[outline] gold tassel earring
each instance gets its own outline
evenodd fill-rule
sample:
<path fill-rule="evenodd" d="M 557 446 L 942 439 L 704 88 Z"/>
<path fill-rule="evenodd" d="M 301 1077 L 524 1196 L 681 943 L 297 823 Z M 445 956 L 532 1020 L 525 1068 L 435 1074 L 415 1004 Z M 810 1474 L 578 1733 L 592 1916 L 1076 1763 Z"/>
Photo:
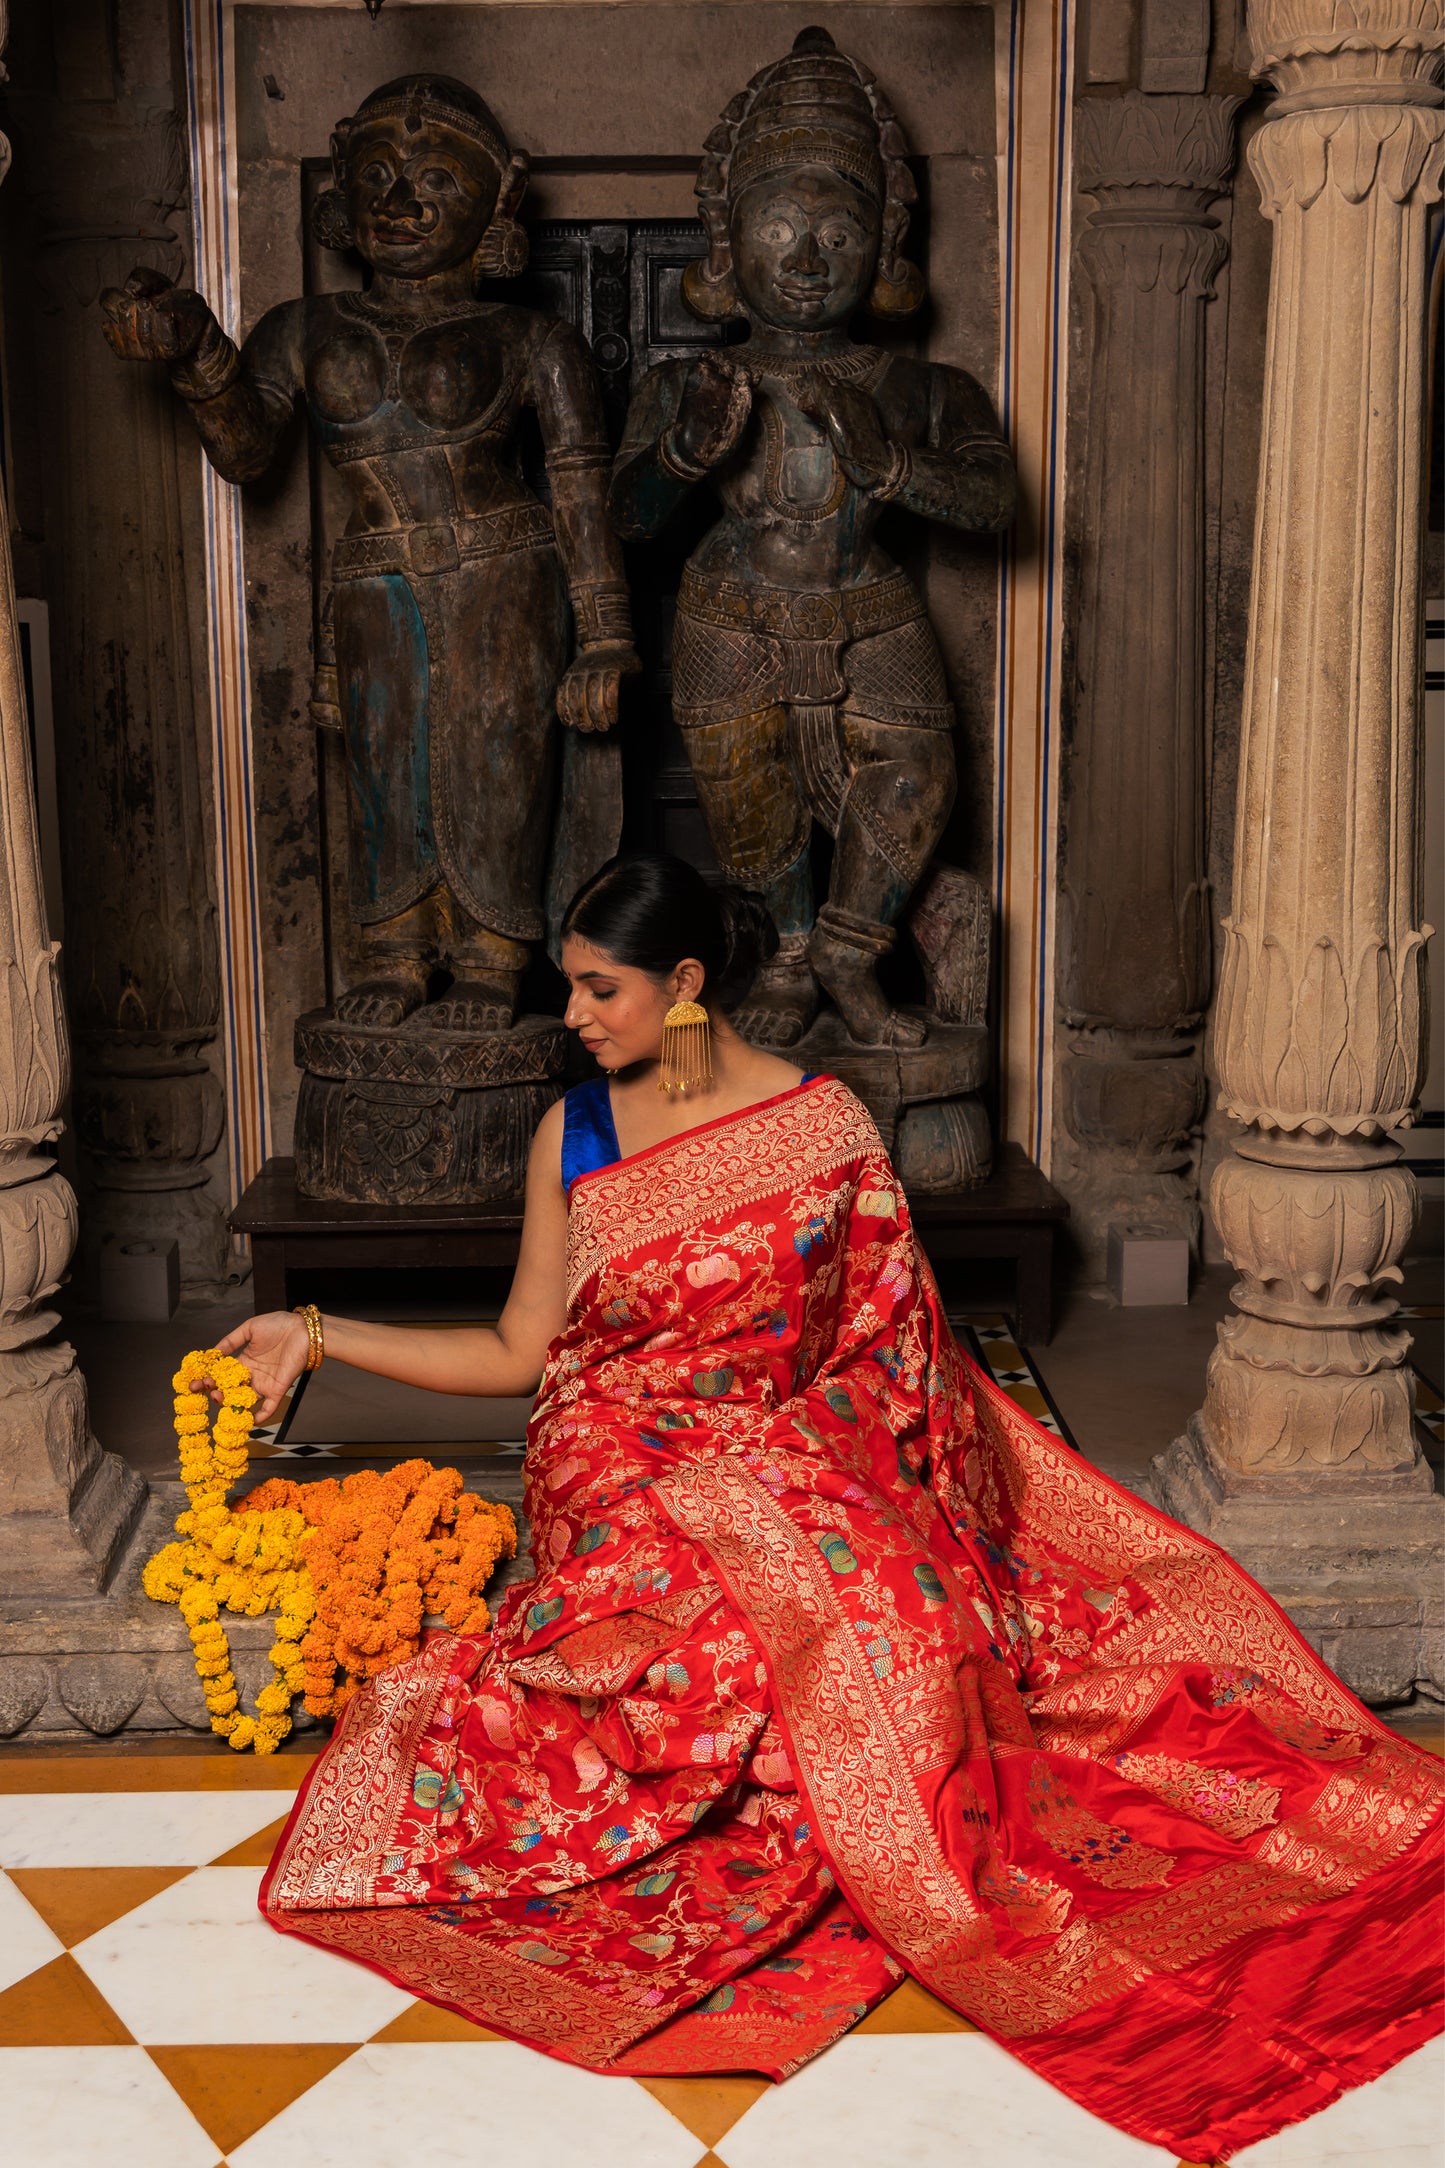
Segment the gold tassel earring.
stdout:
<path fill-rule="evenodd" d="M 683 1092 L 712 1082 L 711 1036 L 708 1014 L 704 1007 L 693 1001 L 679 1001 L 669 1009 L 664 1019 L 658 1087 L 663 1093 Z"/>

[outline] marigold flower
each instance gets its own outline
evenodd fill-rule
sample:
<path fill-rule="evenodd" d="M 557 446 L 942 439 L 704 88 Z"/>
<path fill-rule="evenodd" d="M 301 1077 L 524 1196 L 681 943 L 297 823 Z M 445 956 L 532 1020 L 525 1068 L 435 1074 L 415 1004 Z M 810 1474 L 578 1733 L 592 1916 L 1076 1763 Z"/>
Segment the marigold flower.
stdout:
<path fill-rule="evenodd" d="M 273 1753 L 291 1727 L 290 1704 L 299 1693 L 309 1714 L 330 1717 L 344 1708 L 362 1681 L 417 1653 L 426 1612 L 438 1613 L 454 1631 L 481 1632 L 490 1618 L 481 1592 L 501 1555 L 516 1555 L 516 1524 L 509 1510 L 465 1493 L 461 1473 L 420 1459 L 307 1484 L 276 1477 L 257 1487 L 242 1508 L 230 1509 L 227 1495 L 249 1466 L 249 1436 L 257 1397 L 243 1361 L 204 1349 L 190 1353 L 172 1380 L 181 1476 L 189 1502 L 174 1524 L 181 1541 L 166 1545 L 143 1569 L 143 1587 L 154 1600 L 177 1604 L 188 1631 L 213 1730 L 237 1750 Z M 277 1611 L 276 1637 L 268 1654 L 274 1676 L 257 1695 L 255 1716 L 242 1713 L 221 1610 L 254 1617 Z M 208 1431 L 207 1379 L 222 1397 Z"/>

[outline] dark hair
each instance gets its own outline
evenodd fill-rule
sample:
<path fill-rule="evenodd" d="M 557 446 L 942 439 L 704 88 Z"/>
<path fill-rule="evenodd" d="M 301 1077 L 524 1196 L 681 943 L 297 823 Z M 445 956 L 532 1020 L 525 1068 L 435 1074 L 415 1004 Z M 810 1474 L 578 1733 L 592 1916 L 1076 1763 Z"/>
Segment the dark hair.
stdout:
<path fill-rule="evenodd" d="M 634 853 L 614 857 L 575 894 L 562 921 L 562 936 L 582 940 L 618 962 L 663 979 L 685 958 L 696 958 L 705 968 L 704 1000 L 728 1008 L 746 992 L 761 964 L 778 952 L 778 934 L 762 899 L 729 883 L 711 884 L 690 863 L 665 853 Z"/>

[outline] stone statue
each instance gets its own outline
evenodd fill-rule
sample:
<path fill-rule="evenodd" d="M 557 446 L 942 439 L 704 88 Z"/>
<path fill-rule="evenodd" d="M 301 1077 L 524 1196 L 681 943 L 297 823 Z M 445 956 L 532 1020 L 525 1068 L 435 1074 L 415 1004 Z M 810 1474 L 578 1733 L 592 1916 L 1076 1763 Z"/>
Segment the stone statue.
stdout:
<path fill-rule="evenodd" d="M 142 269 L 104 297 L 108 339 L 118 355 L 166 361 L 216 470 L 233 482 L 255 481 L 270 467 L 299 397 L 325 455 L 348 482 L 353 510 L 332 562 L 333 681 L 327 656 L 317 681 L 339 710 L 349 777 L 352 902 L 369 960 L 368 976 L 341 994 L 334 1014 L 346 1026 L 395 1027 L 413 1015 L 416 1030 L 497 1035 L 513 1023 L 521 974 L 543 927 L 543 885 L 556 789 L 555 717 L 577 732 L 608 732 L 616 721 L 620 677 L 636 668 L 620 553 L 604 512 L 608 448 L 589 354 L 562 321 L 477 298 L 478 278 L 519 274 L 528 250 L 516 216 L 529 170 L 474 91 L 449 77 L 418 73 L 381 86 L 331 138 L 335 183 L 318 204 L 318 235 L 331 247 L 356 250 L 371 269 L 367 290 L 296 299 L 267 312 L 239 353 L 202 298 Z M 571 860 L 553 874 L 564 895 L 616 847 L 616 789 L 563 807 L 555 849 Z M 538 419 L 553 499 L 551 514 L 518 478 L 517 427 L 527 405 Z M 449 990 L 427 1003 L 436 966 L 452 974 Z M 569 593 L 578 653 L 569 664 Z"/>
<path fill-rule="evenodd" d="M 715 852 L 728 874 L 765 895 L 782 939 L 737 1021 L 755 1043 L 786 1047 L 802 1038 L 827 991 L 856 1043 L 905 1049 L 925 1040 L 928 1023 L 890 1008 L 875 973 L 945 825 L 956 787 L 951 708 L 937 645 L 917 593 L 875 539 L 886 504 L 970 531 L 998 531 L 1012 518 L 1015 470 L 982 388 L 963 372 L 854 343 L 849 325 L 863 305 L 884 319 L 906 316 L 923 301 L 923 277 L 902 255 L 914 193 L 902 133 L 869 74 L 813 28 L 731 102 L 707 144 L 696 187 L 709 251 L 687 274 L 685 297 L 704 318 L 745 317 L 748 341 L 695 361 L 668 360 L 648 375 L 634 400 L 609 499 L 615 524 L 626 538 L 656 536 L 688 493 L 706 478 L 722 500 L 722 514 L 687 565 L 678 602 L 673 695 Z M 828 896 L 815 916 L 810 865 L 813 820 L 836 838 Z"/>

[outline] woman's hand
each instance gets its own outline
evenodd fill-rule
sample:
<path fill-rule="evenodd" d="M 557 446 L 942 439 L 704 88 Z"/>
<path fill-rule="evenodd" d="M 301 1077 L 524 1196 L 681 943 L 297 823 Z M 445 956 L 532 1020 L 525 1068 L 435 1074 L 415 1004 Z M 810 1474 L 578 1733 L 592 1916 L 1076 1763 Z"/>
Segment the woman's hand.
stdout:
<path fill-rule="evenodd" d="M 259 1425 L 267 1421 L 306 1367 L 310 1342 L 304 1320 L 291 1311 L 261 1313 L 248 1319 L 219 1343 L 217 1353 L 240 1357 L 249 1367 L 253 1386 L 260 1397 L 252 1419 Z"/>

